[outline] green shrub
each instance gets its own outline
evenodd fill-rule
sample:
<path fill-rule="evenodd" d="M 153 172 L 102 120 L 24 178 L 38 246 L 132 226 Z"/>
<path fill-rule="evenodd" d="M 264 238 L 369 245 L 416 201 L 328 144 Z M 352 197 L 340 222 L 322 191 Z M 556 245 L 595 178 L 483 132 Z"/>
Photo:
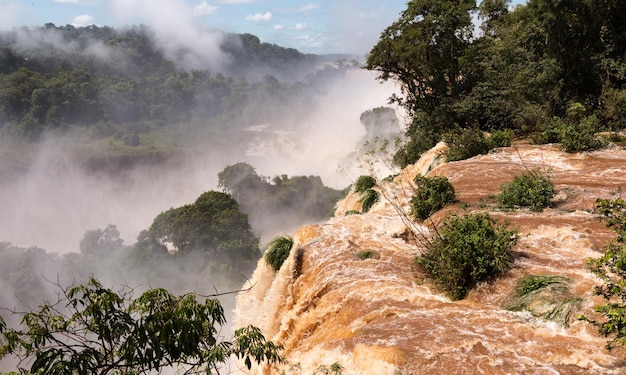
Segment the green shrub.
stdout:
<path fill-rule="evenodd" d="M 509 129 L 502 130 L 497 130 L 491 133 L 491 134 L 487 140 L 490 149 L 502 147 L 510 147 L 512 143 L 513 137 L 513 132 Z"/>
<path fill-rule="evenodd" d="M 417 219 L 424 220 L 442 208 L 447 204 L 453 202 L 455 198 L 455 192 L 454 188 L 447 178 L 442 176 L 426 177 L 421 175 L 417 175 L 414 180 L 417 190 L 416 195 L 412 197 L 410 202 L 411 206 L 411 214 Z"/>
<path fill-rule="evenodd" d="M 605 304 L 594 305 L 594 311 L 601 319 L 591 319 L 580 314 L 579 319 L 587 321 L 594 325 L 600 334 L 609 339 L 606 346 L 610 349 L 626 345 L 626 203 L 621 197 L 614 200 L 608 199 L 598 199 L 597 208 L 601 215 L 605 217 L 607 226 L 612 228 L 616 232 L 617 236 L 606 248 L 605 254 L 601 258 L 587 260 L 587 268 L 603 283 L 593 288 L 593 294 L 604 298 Z"/>
<path fill-rule="evenodd" d="M 583 118 L 578 124 L 569 124 L 563 128 L 561 135 L 561 143 L 563 150 L 570 153 L 595 150 L 605 146 L 605 142 L 600 138 L 596 136 L 596 132 L 599 131 L 598 119 L 594 115 Z"/>
<path fill-rule="evenodd" d="M 287 258 L 293 246 L 293 239 L 288 236 L 282 236 L 276 238 L 270 242 L 264 256 L 266 263 L 271 266 L 274 271 L 278 272 L 284 262 Z"/>
<path fill-rule="evenodd" d="M 377 254 L 375 251 L 371 250 L 363 250 L 365 251 L 360 251 L 356 253 L 357 258 L 358 258 L 361 260 L 369 259 L 374 258 L 378 255 Z"/>
<path fill-rule="evenodd" d="M 543 131 L 531 137 L 531 141 L 536 144 L 560 143 L 563 150 L 570 153 L 595 150 L 606 146 L 606 142 L 595 134 L 600 130 L 600 126 L 598 118 L 593 115 L 587 116 L 583 116 L 584 107 L 573 105 L 568 109 L 568 117 L 564 119 L 555 116 L 548 124 Z"/>
<path fill-rule="evenodd" d="M 364 213 L 368 212 L 373 205 L 378 201 L 379 197 L 379 196 L 378 192 L 372 189 L 369 189 L 365 191 L 364 196 L 362 203 L 362 212 Z"/>
<path fill-rule="evenodd" d="M 352 215 L 361 214 L 361 212 L 356 210 L 349 210 L 344 213 L 344 216 L 348 216 Z"/>
<path fill-rule="evenodd" d="M 509 311 L 528 311 L 534 316 L 547 320 L 557 322 L 564 326 L 568 327 L 574 313 L 580 306 L 582 299 L 572 295 L 569 287 L 570 279 L 563 276 L 555 275 L 528 275 L 519 280 L 513 293 L 505 307 Z"/>
<path fill-rule="evenodd" d="M 463 299 L 474 285 L 483 280 L 501 274 L 510 268 L 514 257 L 511 249 L 517 242 L 519 238 L 516 231 L 508 229 L 508 224 L 500 224 L 488 214 L 467 214 L 463 216 L 451 216 L 446 220 L 436 236 L 422 254 L 416 258 L 416 262 L 425 269 L 435 284 L 453 300 Z"/>
<path fill-rule="evenodd" d="M 626 89 L 607 88 L 600 99 L 604 107 L 600 114 L 604 122 L 613 130 L 623 129 L 624 127 L 626 116 Z"/>
<path fill-rule="evenodd" d="M 355 186 L 354 191 L 358 193 L 364 193 L 369 189 L 373 188 L 376 184 L 376 181 L 374 177 L 367 175 L 363 175 L 358 178 L 356 183 Z"/>
<path fill-rule="evenodd" d="M 448 144 L 449 149 L 446 155 L 447 161 L 455 161 L 464 160 L 480 154 L 487 154 L 491 149 L 488 139 L 486 138 L 481 130 L 476 128 L 468 128 L 455 132 L 449 133 L 444 135 L 443 140 Z"/>
<path fill-rule="evenodd" d="M 626 235 L 626 202 L 622 197 L 614 199 L 597 199 L 595 212 L 603 216 L 607 226 L 613 229 L 618 234 L 620 242 L 626 242 L 624 238 Z"/>
<path fill-rule="evenodd" d="M 553 117 L 543 129 L 538 133 L 533 134 L 530 139 L 533 144 L 542 144 L 559 143 L 561 140 L 561 134 L 566 125 L 562 119 L 558 117 Z"/>
<path fill-rule="evenodd" d="M 515 177 L 513 181 L 500 186 L 501 192 L 498 196 L 499 203 L 502 208 L 509 209 L 513 209 L 516 207 L 530 207 L 531 210 L 538 212 L 549 206 L 551 200 L 555 194 L 554 185 L 551 179 L 537 169 L 532 170 L 521 174 Z"/>

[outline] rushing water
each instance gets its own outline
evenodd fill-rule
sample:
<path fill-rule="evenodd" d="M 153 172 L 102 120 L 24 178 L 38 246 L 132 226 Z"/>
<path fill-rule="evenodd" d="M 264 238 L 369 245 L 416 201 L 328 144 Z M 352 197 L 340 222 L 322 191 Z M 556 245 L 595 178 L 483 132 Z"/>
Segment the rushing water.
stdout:
<path fill-rule="evenodd" d="M 592 296 L 591 289 L 598 281 L 584 268 L 585 260 L 599 255 L 614 235 L 590 212 L 597 197 L 615 197 L 626 184 L 626 150 L 615 149 L 579 154 L 566 154 L 553 147 L 522 144 L 464 161 L 442 164 L 440 154 L 446 146 L 440 145 L 392 181 L 379 184 L 381 199 L 367 214 L 343 216 L 345 211 L 359 208 L 358 196 L 352 194 L 339 204 L 336 215 L 326 223 L 302 227 L 293 235 L 297 246 L 277 275 L 261 261 L 253 277 L 254 289 L 238 297 L 235 323 L 258 325 L 268 338 L 284 345 L 287 362 L 278 369 L 266 367 L 254 370 L 260 373 L 310 374 L 323 373 L 336 363 L 342 366 L 344 374 L 616 374 L 626 372 L 625 351 L 604 349 L 605 339 L 597 335 L 593 326 L 574 318 L 568 327 L 533 317 L 529 312 L 512 312 L 503 308 L 519 279 L 530 274 L 566 276 L 572 280 L 571 289 L 576 296 L 584 299 L 576 313 L 592 314 L 593 305 L 602 301 Z M 412 232 L 428 237 L 428 229 L 408 222 L 402 212 L 408 212 L 409 182 L 417 172 L 447 176 L 455 188 L 459 202 L 434 215 L 433 222 L 440 221 L 453 210 L 487 211 L 499 220 L 506 220 L 520 232 L 520 241 L 514 250 L 519 254 L 513 269 L 495 281 L 478 285 L 465 300 L 453 302 L 431 288 L 413 261 L 421 246 L 406 234 Z M 539 213 L 527 211 L 502 212 L 497 209 L 494 198 L 501 184 L 511 180 L 516 173 L 536 167 L 552 176 L 557 192 L 555 207 Z M 362 261 L 356 253 L 370 250 L 376 255 Z"/>

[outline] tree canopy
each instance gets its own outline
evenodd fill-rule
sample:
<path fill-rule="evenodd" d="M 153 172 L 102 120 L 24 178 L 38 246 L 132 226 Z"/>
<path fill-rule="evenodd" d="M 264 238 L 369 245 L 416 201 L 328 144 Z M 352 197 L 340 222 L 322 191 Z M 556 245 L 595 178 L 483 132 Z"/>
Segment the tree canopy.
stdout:
<path fill-rule="evenodd" d="M 249 215 L 253 227 L 269 231 L 292 226 L 295 222 L 299 223 L 322 220 L 333 215 L 335 204 L 346 195 L 345 191 L 334 189 L 325 185 L 319 176 L 294 176 L 282 175 L 271 178 L 258 175 L 255 168 L 247 163 L 240 162 L 226 167 L 218 174 L 218 185 L 233 196 L 241 206 L 241 210 Z"/>
<path fill-rule="evenodd" d="M 154 37 L 154 30 L 144 25 L 116 29 L 104 26 L 75 27 L 47 24 L 42 27 L 26 27 L 0 32 L 0 133 L 23 139 L 35 140 L 49 132 L 62 134 L 72 128 L 89 129 L 94 137 L 129 136 L 169 124 L 186 123 L 206 128 L 208 122 L 217 127 L 235 116 L 245 121 L 279 121 L 284 107 L 298 108 L 303 116 L 310 109 L 319 88 L 329 71 L 315 68 L 330 61 L 329 57 L 303 54 L 296 50 L 262 42 L 255 35 L 221 33 L 216 49 L 230 62 L 219 68 L 189 68 L 164 53 Z M 339 70 L 355 67 L 346 65 Z"/>
<path fill-rule="evenodd" d="M 20 370 L 32 374 L 66 375 L 71 374 L 149 374 L 171 366 L 182 368 L 183 374 L 210 373 L 225 365 L 230 356 L 241 358 L 250 370 L 253 361 L 258 363 L 265 361 L 272 363 L 280 360 L 280 347 L 266 340 L 257 328 L 250 326 L 236 330 L 233 341 L 222 341 L 220 329 L 226 322 L 223 308 L 218 300 L 207 298 L 200 300 L 193 294 L 175 296 L 163 289 L 150 289 L 134 299 L 131 290 L 124 290 L 118 293 L 106 288 L 97 280 L 92 278 L 86 283 L 60 290 L 58 301 L 44 304 L 37 310 L 23 314 L 22 322 L 26 329 L 9 329 L 0 317 L 0 358 L 10 354 L 20 358 Z"/>
<path fill-rule="evenodd" d="M 148 235 L 153 238 L 162 246 L 172 246 L 175 251 L 182 254 L 194 251 L 199 251 L 215 258 L 243 262 L 250 262 L 260 257 L 258 238 L 254 235 L 248 222 L 248 216 L 239 210 L 239 204 L 228 194 L 215 191 L 209 191 L 200 195 L 194 203 L 167 210 L 157 216 L 148 230 Z"/>
<path fill-rule="evenodd" d="M 412 118 L 404 146 L 396 153 L 395 162 L 401 166 L 415 162 L 422 152 L 431 147 L 449 131 L 459 128 L 475 128 L 481 131 L 510 129 L 521 135 L 530 135 L 545 131 L 554 117 L 566 119 L 568 108 L 577 103 L 588 109 L 584 116 L 596 116 L 592 131 L 609 130 L 624 127 L 623 115 L 624 91 L 626 64 L 626 27 L 626 5 L 619 1 L 582 0 L 564 1 L 531 0 L 510 10 L 509 0 L 484 0 L 477 6 L 475 1 L 456 1 L 412 0 L 397 21 L 387 28 L 369 54 L 366 68 L 379 72 L 379 80 L 394 80 L 400 85 L 401 95 L 390 98 L 405 107 Z M 481 33 L 474 36 L 472 18 L 476 13 L 481 21 Z M 590 121 L 578 121 L 567 124 L 574 133 Z"/>

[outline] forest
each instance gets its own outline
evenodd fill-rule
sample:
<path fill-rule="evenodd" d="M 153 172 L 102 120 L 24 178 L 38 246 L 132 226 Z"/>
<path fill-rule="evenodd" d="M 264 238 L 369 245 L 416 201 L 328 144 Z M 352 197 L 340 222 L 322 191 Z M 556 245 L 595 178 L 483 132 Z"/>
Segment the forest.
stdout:
<path fill-rule="evenodd" d="M 155 170 L 179 167 L 188 154 L 210 147 L 218 149 L 250 141 L 247 127 L 265 123 L 293 127 L 315 109 L 318 101 L 346 71 L 358 69 L 358 63 L 339 56 L 316 56 L 262 42 L 254 35 L 222 34 L 220 48 L 229 61 L 218 69 L 187 69 L 176 57 L 166 56 L 154 40 L 150 27 L 142 25 L 121 29 L 96 26 L 78 28 L 49 24 L 36 28 L 22 28 L 0 33 L 0 135 L 3 156 L 1 185 L 26 176 L 37 152 L 49 139 L 64 140 L 65 149 L 45 162 L 62 171 L 65 157 L 78 164 L 81 175 L 103 173 L 102 178 L 118 181 L 125 171 L 131 175 L 136 163 L 146 163 Z M 62 361 L 81 352 L 77 349 L 55 355 L 41 347 L 48 361 L 34 361 L 26 371 L 27 359 L 44 355 L 31 349 L 38 345 L 13 330 L 28 310 L 35 314 L 31 323 L 47 325 L 48 319 L 61 319 L 71 313 L 57 305 L 72 300 L 84 307 L 73 312 L 93 335 L 105 335 L 99 328 L 87 324 L 89 311 L 124 317 L 106 329 L 126 332 L 128 342 L 139 339 L 135 330 L 153 330 L 143 319 L 156 319 L 155 302 L 162 308 L 159 324 L 173 319 L 181 324 L 199 324 L 206 332 L 202 338 L 186 338 L 184 343 L 146 342 L 132 345 L 131 350 L 153 345 L 150 353 L 127 351 L 119 360 L 137 372 L 157 370 L 179 363 L 192 372 L 223 365 L 229 356 L 256 361 L 277 359 L 277 349 L 253 328 L 235 332 L 234 342 L 227 341 L 230 312 L 235 291 L 252 287 L 247 280 L 263 253 L 260 237 L 299 223 L 324 220 L 332 214 L 334 205 L 346 192 L 326 187 L 318 176 L 260 176 L 250 164 L 241 163 L 224 168 L 220 190 L 205 191 L 193 202 L 161 211 L 132 243 L 125 243 L 115 223 L 85 232 L 75 252 L 58 254 L 37 246 L 21 246 L 0 240 L 1 284 L 5 290 L 0 296 L 1 357 L 9 351 L 26 362 L 14 364 L 24 371 L 52 373 L 113 371 L 121 367 L 96 356 L 74 365 Z M 83 305 L 95 295 L 104 295 L 103 305 Z M 244 186 L 235 182 L 241 179 L 255 180 L 256 184 Z M 214 334 L 223 328 L 226 339 L 220 342 Z M 284 116 L 286 106 L 298 117 Z M 35 312 L 44 302 L 51 310 Z M 0 371 L 8 370 L 10 362 L 3 362 Z M 195 320 L 183 320 L 191 313 Z M 128 286 L 116 293 L 118 285 Z"/>
<path fill-rule="evenodd" d="M 0 33 L 0 138 L 4 147 L 17 150 L 16 145 L 35 144 L 49 137 L 66 136 L 92 146 L 81 159 L 91 171 L 119 157 L 123 165 L 147 158 L 186 152 L 198 134 L 208 135 L 212 145 L 223 143 L 236 146 L 243 138 L 240 132 L 252 125 L 271 123 L 291 127 L 313 112 L 320 94 L 330 89 L 335 78 L 362 68 L 378 73 L 378 80 L 398 83 L 401 92 L 390 97 L 390 104 L 402 107 L 410 118 L 404 136 L 391 159 L 399 169 L 416 162 L 421 155 L 441 140 L 466 151 L 457 154 L 463 159 L 508 144 L 512 138 L 526 139 L 533 143 L 560 143 L 567 152 L 594 150 L 607 144 L 600 135 L 623 142 L 619 133 L 626 127 L 626 3 L 618 0 L 529 1 L 512 9 L 509 0 L 411 0 L 397 21 L 384 30 L 363 65 L 349 56 L 316 56 L 266 43 L 249 34 L 224 34 L 219 47 L 229 61 L 217 69 L 188 69 L 160 51 L 145 24 L 123 29 L 95 26 L 80 28 L 47 24 L 38 28 L 22 28 Z M 151 303 L 173 300 L 157 286 L 182 295 L 171 307 L 176 310 L 186 300 L 186 310 L 159 311 L 160 316 L 196 312 L 222 324 L 221 311 L 201 308 L 184 298 L 189 291 L 206 289 L 207 275 L 223 275 L 216 291 L 198 293 L 197 297 L 215 297 L 223 291 L 239 290 L 262 255 L 258 230 L 266 217 L 258 212 L 271 212 L 282 225 L 295 224 L 291 217 L 322 220 L 332 215 L 334 204 L 348 191 L 327 188 L 317 176 L 262 176 L 247 162 L 228 165 L 218 176 L 220 191 L 205 191 L 193 202 L 162 211 L 131 245 L 125 245 L 115 224 L 86 232 L 79 245 L 80 253 L 54 254 L 37 247 L 26 248 L 0 241 L 0 277 L 16 294 L 0 296 L 5 321 L 0 321 L 2 352 L 38 357 L 31 370 L 62 374 L 66 367 L 51 367 L 65 354 L 33 350 L 43 343 L 31 341 L 6 327 L 17 324 L 18 305 L 29 309 L 55 292 L 75 307 L 82 302 L 74 296 L 106 295 L 104 305 L 92 305 L 80 315 L 100 311 L 129 318 L 107 305 L 124 306 L 141 321 L 135 326 L 120 321 L 119 332 L 141 332 L 146 340 L 155 333 L 143 324 L 141 312 L 156 308 Z M 221 346 L 214 342 L 195 342 L 210 347 L 205 351 L 181 354 L 177 343 L 153 343 L 160 354 L 127 352 L 141 363 L 130 370 L 142 373 L 196 358 L 190 366 L 219 364 L 226 355 L 245 356 L 249 364 L 251 351 L 235 351 L 229 342 Z M 236 337 L 246 350 L 260 344 L 255 360 L 278 360 L 277 349 L 251 330 Z M 118 279 L 149 294 L 133 302 L 127 294 L 116 295 L 91 277 L 102 277 L 106 285 Z M 362 114 L 361 122 L 369 132 L 376 115 L 397 126 L 397 120 L 386 107 Z M 29 327 L 39 328 L 37 319 L 61 319 L 42 310 Z M 159 144 L 175 133 L 180 143 Z M 77 280 L 90 282 L 75 288 L 63 289 Z M 95 144 L 105 144 L 109 151 L 99 155 Z M 75 364 L 74 370 L 88 368 L 87 360 Z M 15 164 L 1 171 L 21 169 L 18 155 Z M 185 274 L 186 282 L 178 284 L 176 274 Z M 359 146 L 366 149 L 374 139 L 368 139 Z M 284 107 L 292 109 L 293 116 L 284 116 Z M 94 333 L 111 336 L 107 330 Z"/>
<path fill-rule="evenodd" d="M 457 145 L 479 141 L 481 132 L 509 130 L 516 136 L 527 138 L 536 143 L 565 143 L 572 152 L 599 146 L 592 138 L 596 132 L 624 129 L 626 68 L 626 3 L 615 0 L 606 1 L 592 0 L 560 1 L 531 0 L 512 9 L 508 0 L 460 1 L 411 0 L 398 20 L 386 29 L 368 56 L 366 68 L 378 72 L 380 81 L 392 80 L 400 85 L 402 92 L 391 99 L 405 108 L 411 116 L 404 146 L 395 156 L 395 162 L 402 167 L 415 162 L 420 154 L 442 139 Z M 473 16 L 481 22 L 476 29 Z"/>
<path fill-rule="evenodd" d="M 140 144 L 139 134 L 170 124 L 184 124 L 195 127 L 210 127 L 218 132 L 232 125 L 228 119 L 238 118 L 241 124 L 249 120 L 282 122 L 279 112 L 271 110 L 286 105 L 299 109 L 304 115 L 311 108 L 317 92 L 334 77 L 359 66 L 356 61 L 333 56 L 305 55 L 293 49 L 260 42 L 259 38 L 250 34 L 224 34 L 219 49 L 229 61 L 215 71 L 204 69 L 185 69 L 174 57 L 167 59 L 155 42 L 148 26 L 142 25 L 118 30 L 104 26 L 76 27 L 47 24 L 39 28 L 22 28 L 0 34 L 0 130 L 4 136 L 35 140 L 45 133 L 62 134 L 69 130 L 78 128 L 92 137 L 114 137 L 133 147 Z M 180 51 L 181 55 L 192 52 Z"/>

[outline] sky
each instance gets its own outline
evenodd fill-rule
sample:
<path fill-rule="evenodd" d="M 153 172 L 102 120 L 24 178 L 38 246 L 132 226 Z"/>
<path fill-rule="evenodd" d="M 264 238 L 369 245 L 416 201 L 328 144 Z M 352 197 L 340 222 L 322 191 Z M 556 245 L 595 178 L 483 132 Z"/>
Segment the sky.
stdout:
<path fill-rule="evenodd" d="M 365 54 L 377 41 L 381 32 L 399 18 L 399 14 L 406 8 L 406 0 L 216 0 L 0 0 L 0 30 L 7 30 L 19 26 L 42 26 L 46 23 L 53 23 L 58 26 L 73 25 L 77 27 L 93 25 L 119 27 L 143 23 L 151 26 L 171 28 L 181 24 L 192 24 L 208 30 L 218 29 L 226 32 L 255 34 L 264 42 L 297 49 L 302 52 L 315 54 L 338 53 Z M 524 0 L 515 0 L 514 4 Z"/>

